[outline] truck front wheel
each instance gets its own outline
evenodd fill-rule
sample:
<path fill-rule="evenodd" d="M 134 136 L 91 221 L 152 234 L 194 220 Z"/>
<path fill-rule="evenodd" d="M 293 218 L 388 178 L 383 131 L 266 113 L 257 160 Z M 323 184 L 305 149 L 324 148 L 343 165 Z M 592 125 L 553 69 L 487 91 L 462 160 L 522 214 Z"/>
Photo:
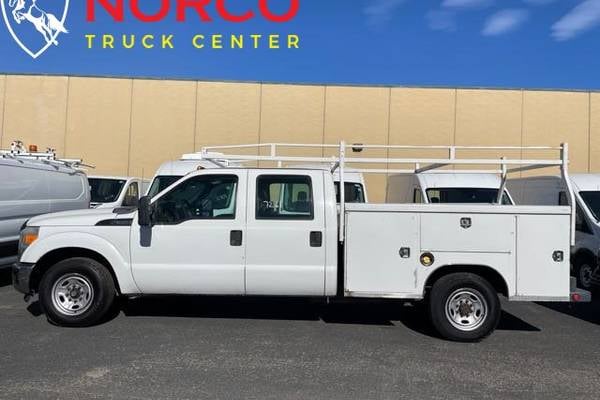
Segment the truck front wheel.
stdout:
<path fill-rule="evenodd" d="M 484 279 L 477 275 L 469 273 L 455 273 L 444 276 L 434 283 L 430 293 L 430 315 L 433 326 L 441 336 L 449 340 L 465 342 L 478 341 L 490 335 L 496 327 L 500 319 L 501 309 L 499 298 L 493 287 Z"/>
<path fill-rule="evenodd" d="M 106 315 L 113 303 L 116 295 L 115 285 L 112 277 L 106 267 L 93 259 L 77 257 L 63 260 L 49 268 L 42 278 L 39 289 L 39 299 L 42 307 L 49 321 L 57 325 L 74 327 L 89 326 L 97 323 Z"/>

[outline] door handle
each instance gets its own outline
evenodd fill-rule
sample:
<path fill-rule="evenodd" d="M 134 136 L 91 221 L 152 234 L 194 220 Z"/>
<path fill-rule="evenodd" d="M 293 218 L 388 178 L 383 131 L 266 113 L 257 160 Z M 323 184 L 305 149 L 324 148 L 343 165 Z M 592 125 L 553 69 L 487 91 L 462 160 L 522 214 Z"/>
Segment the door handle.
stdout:
<path fill-rule="evenodd" d="M 322 241 L 323 237 L 322 232 L 318 231 L 311 231 L 310 234 L 309 243 L 310 241 L 310 247 L 322 247 Z"/>
<path fill-rule="evenodd" d="M 410 258 L 410 256 L 411 252 L 409 247 L 403 247 L 399 249 L 399 254 L 401 258 Z"/>
<path fill-rule="evenodd" d="M 230 246 L 232 246 L 237 247 L 242 246 L 243 238 L 243 232 L 240 230 L 232 230 L 230 233 Z"/>

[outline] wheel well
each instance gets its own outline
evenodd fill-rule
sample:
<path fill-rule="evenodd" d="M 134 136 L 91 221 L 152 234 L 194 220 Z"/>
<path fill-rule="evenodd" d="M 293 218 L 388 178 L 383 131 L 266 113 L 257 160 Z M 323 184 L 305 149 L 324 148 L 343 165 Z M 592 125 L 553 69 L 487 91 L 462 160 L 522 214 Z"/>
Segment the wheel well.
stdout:
<path fill-rule="evenodd" d="M 44 274 L 54 265 L 60 261 L 70 258 L 79 257 L 83 257 L 93 259 L 106 267 L 112 276 L 118 294 L 121 293 L 117 279 L 113 269 L 107 259 L 100 254 L 92 250 L 81 248 L 70 247 L 72 248 L 63 248 L 54 250 L 46 254 L 37 262 L 30 279 L 30 287 L 34 292 L 38 292 L 40 282 Z"/>
<path fill-rule="evenodd" d="M 426 288 L 430 288 L 437 280 L 444 276 L 454 273 L 466 272 L 467 273 L 472 273 L 486 279 L 494 288 L 497 292 L 505 296 L 508 296 L 508 287 L 502 275 L 494 269 L 488 266 L 472 265 L 447 265 L 439 268 L 430 275 L 427 280 L 425 286 Z"/>

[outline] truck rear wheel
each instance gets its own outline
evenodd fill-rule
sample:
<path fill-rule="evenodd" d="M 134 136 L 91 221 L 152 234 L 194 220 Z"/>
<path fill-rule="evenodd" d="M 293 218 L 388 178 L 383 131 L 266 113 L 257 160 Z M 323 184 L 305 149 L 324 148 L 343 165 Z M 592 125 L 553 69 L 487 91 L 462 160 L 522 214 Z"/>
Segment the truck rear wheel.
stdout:
<path fill-rule="evenodd" d="M 500 319 L 501 309 L 498 295 L 492 286 L 484 279 L 477 275 L 469 273 L 455 273 L 444 276 L 435 282 L 430 292 L 430 316 L 433 325 L 440 335 L 449 340 L 465 342 L 478 341 L 490 335 L 496 327 Z"/>
<path fill-rule="evenodd" d="M 51 267 L 43 276 L 39 288 L 39 299 L 42 307 L 49 321 L 57 325 L 76 327 L 88 326 L 98 323 L 108 312 L 114 301 L 116 294 L 113 278 L 105 266 L 92 259 L 86 258 L 71 258 L 59 262 Z"/>

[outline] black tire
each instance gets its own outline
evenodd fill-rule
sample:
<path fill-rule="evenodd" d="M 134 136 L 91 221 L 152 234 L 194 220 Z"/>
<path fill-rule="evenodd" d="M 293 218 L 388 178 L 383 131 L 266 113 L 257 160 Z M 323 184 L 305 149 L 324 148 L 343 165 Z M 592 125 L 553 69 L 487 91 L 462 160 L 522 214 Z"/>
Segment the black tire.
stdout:
<path fill-rule="evenodd" d="M 594 270 L 594 265 L 591 261 L 589 257 L 582 256 L 576 259 L 574 263 L 573 269 L 577 282 L 577 287 L 584 290 L 593 291 L 595 288 L 592 278 Z"/>
<path fill-rule="evenodd" d="M 434 327 L 443 338 L 454 341 L 465 342 L 472 342 L 479 341 L 490 335 L 498 325 L 501 314 L 501 308 L 499 299 L 495 290 L 488 281 L 477 275 L 470 273 L 454 273 L 442 277 L 434 283 L 429 296 L 429 309 L 431 321 Z M 462 311 L 466 313 L 467 317 L 463 317 Z M 457 308 L 448 306 L 455 304 Z M 451 311 L 446 312 L 447 306 Z M 474 323 L 468 323 L 472 319 Z M 461 310 L 456 313 L 455 309 Z"/>
<path fill-rule="evenodd" d="M 79 257 L 62 260 L 51 267 L 43 276 L 39 288 L 39 299 L 41 306 L 50 322 L 59 326 L 78 327 L 90 326 L 98 323 L 105 317 L 113 304 L 116 296 L 115 284 L 110 273 L 104 265 L 92 259 Z M 75 300 L 70 301 L 72 293 Z M 67 309 L 72 308 L 71 315 Z M 56 301 L 52 300 L 56 294 Z"/>

